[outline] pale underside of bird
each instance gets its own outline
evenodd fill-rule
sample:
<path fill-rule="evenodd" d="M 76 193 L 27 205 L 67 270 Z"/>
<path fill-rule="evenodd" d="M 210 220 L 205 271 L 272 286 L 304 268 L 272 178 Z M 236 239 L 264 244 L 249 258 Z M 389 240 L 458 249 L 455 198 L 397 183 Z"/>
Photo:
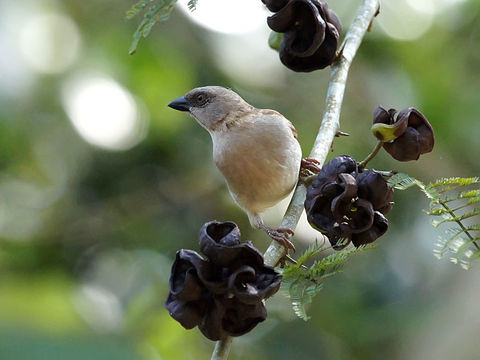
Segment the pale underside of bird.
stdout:
<path fill-rule="evenodd" d="M 266 209 L 273 206 L 290 194 L 297 182 L 302 160 L 302 152 L 297 139 L 297 133 L 291 122 L 275 110 L 258 109 L 250 105 L 232 90 L 217 86 L 195 88 L 183 96 L 171 102 L 168 106 L 174 109 L 188 112 L 210 133 L 213 144 L 213 158 L 216 165 L 226 180 L 232 198 L 246 213 L 252 226 L 263 230 L 271 237 L 289 248 L 295 248 L 287 238 L 294 233 L 288 229 L 272 229 L 264 224 L 261 215 Z"/>

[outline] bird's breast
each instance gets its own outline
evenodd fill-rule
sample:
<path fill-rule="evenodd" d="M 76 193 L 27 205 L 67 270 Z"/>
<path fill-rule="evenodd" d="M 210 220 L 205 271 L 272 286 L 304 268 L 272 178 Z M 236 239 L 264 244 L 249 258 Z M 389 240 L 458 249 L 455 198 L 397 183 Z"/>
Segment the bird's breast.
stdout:
<path fill-rule="evenodd" d="M 301 149 L 290 128 L 281 123 L 266 121 L 235 128 L 216 137 L 212 135 L 214 146 L 214 161 L 226 180 L 230 191 L 236 202 L 243 208 L 251 212 L 260 212 L 274 205 L 290 193 L 297 182 L 301 158 Z"/>

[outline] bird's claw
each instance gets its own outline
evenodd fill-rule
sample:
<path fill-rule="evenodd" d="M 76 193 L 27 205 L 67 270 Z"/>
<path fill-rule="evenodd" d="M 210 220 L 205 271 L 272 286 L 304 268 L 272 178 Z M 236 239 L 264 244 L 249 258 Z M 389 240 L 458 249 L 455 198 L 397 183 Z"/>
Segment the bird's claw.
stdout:
<path fill-rule="evenodd" d="M 291 241 L 289 241 L 289 237 L 293 236 L 294 232 L 290 229 L 286 228 L 273 229 L 269 228 L 265 228 L 266 233 L 274 240 L 278 242 L 282 245 L 284 246 L 287 251 L 287 253 L 290 248 L 294 252 L 297 250 Z"/>
<path fill-rule="evenodd" d="M 301 160 L 300 175 L 304 183 L 308 185 L 312 182 L 315 177 L 321 170 L 320 162 L 312 158 L 305 158 Z"/>
<path fill-rule="evenodd" d="M 302 173 L 306 171 L 312 173 L 308 175 L 314 174 L 318 174 L 321 170 L 321 164 L 318 160 L 311 158 L 303 158 L 301 162 L 300 170 Z"/>

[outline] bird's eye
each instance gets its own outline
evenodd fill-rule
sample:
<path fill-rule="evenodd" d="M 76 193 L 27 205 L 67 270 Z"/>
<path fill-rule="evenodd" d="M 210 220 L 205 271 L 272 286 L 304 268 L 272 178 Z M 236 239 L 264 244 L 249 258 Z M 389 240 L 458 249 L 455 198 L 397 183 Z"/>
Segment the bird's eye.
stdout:
<path fill-rule="evenodd" d="M 205 98 L 204 94 L 201 94 L 197 95 L 197 101 L 200 103 L 204 101 L 205 99 Z"/>

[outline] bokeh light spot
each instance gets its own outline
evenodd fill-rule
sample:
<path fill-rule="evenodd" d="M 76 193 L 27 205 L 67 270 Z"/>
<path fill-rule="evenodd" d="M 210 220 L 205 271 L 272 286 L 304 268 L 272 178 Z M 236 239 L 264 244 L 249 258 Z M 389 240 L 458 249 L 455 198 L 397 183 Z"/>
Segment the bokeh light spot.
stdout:
<path fill-rule="evenodd" d="M 417 0 L 414 5 L 408 0 L 389 0 L 382 2 L 381 12 L 377 19 L 379 24 L 388 36 L 400 40 L 413 40 L 417 39 L 423 35 L 429 30 L 433 23 L 435 8 L 432 0 Z"/>
<path fill-rule="evenodd" d="M 79 32 L 74 22 L 68 17 L 61 14 L 49 13 L 33 15 L 20 30 L 20 50 L 27 64 L 37 72 L 53 74 L 62 72 L 69 68 L 77 59 L 79 52 L 81 40 Z"/>
<path fill-rule="evenodd" d="M 179 0 L 180 7 L 189 18 L 199 25 L 213 31 L 231 34 L 239 34 L 249 32 L 266 25 L 266 18 L 269 13 L 260 1 L 219 0 L 214 0 L 202 1 L 194 11 L 188 10 L 188 0 Z"/>
<path fill-rule="evenodd" d="M 134 98 L 128 91 L 112 79 L 102 76 L 87 76 L 68 81 L 63 88 L 63 101 L 64 107 L 75 129 L 83 139 L 93 145 L 110 150 L 127 150 L 139 143 L 146 136 L 147 122 L 146 116 L 140 111 Z"/>

